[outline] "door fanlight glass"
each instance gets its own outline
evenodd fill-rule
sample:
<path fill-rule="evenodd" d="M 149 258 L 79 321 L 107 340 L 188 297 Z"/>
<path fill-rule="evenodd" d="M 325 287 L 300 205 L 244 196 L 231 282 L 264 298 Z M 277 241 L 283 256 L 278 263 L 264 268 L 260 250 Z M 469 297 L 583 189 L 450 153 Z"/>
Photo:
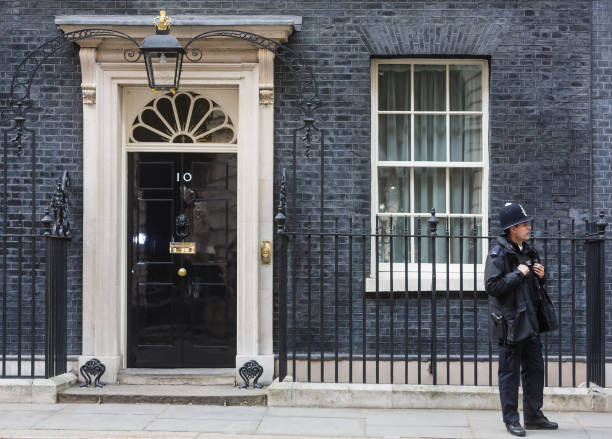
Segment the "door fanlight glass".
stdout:
<path fill-rule="evenodd" d="M 175 94 L 168 93 L 150 101 L 147 105 L 140 110 L 132 125 L 129 139 L 130 143 L 154 142 L 167 143 L 203 143 L 236 144 L 236 130 L 233 122 L 228 114 L 215 101 L 193 92 L 180 92 Z"/>

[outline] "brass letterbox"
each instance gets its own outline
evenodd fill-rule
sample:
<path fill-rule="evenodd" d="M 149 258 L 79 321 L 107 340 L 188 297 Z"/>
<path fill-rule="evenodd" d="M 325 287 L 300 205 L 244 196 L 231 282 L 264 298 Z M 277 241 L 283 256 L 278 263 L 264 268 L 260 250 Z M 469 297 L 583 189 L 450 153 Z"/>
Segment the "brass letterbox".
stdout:
<path fill-rule="evenodd" d="M 172 254 L 195 254 L 196 250 L 196 242 L 170 242 L 170 247 L 169 252 Z"/>

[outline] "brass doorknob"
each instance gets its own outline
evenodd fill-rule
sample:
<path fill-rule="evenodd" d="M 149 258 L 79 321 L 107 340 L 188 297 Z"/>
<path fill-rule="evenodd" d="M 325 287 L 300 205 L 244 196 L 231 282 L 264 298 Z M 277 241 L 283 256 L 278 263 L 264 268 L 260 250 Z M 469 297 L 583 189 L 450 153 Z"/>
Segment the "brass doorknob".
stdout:
<path fill-rule="evenodd" d="M 184 268 L 180 268 L 178 271 L 178 276 L 183 277 L 187 275 L 187 270 Z"/>

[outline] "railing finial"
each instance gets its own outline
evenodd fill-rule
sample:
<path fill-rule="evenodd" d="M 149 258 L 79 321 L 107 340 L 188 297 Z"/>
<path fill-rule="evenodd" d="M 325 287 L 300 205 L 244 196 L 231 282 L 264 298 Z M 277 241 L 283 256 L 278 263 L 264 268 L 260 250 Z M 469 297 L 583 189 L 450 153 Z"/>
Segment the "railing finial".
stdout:
<path fill-rule="evenodd" d="M 596 224 L 597 226 L 597 230 L 599 235 L 605 235 L 608 224 L 604 219 L 605 215 L 603 210 L 599 210 L 599 218 Z"/>
<path fill-rule="evenodd" d="M 63 237 L 70 237 L 70 230 L 69 213 L 70 213 L 68 189 L 70 185 L 69 171 L 64 171 L 63 175 L 57 183 L 56 188 L 48 207 L 45 210 L 43 218 L 40 219 L 45 228 L 45 235 L 49 235 Z"/>

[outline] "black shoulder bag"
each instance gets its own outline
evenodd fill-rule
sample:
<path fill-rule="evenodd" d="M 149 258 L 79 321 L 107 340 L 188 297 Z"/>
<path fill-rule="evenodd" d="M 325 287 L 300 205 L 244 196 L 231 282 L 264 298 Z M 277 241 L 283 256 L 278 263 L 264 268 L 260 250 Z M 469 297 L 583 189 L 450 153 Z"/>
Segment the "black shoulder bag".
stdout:
<path fill-rule="evenodd" d="M 539 332 L 547 332 L 556 330 L 559 325 L 557 314 L 554 306 L 547 292 L 543 286 L 539 286 L 540 302 L 537 313 L 539 328 Z"/>
<path fill-rule="evenodd" d="M 557 329 L 559 325 L 558 319 L 554 304 L 552 302 L 546 290 L 536 277 L 535 283 L 536 282 L 540 299 L 537 315 L 539 326 L 539 333 L 553 331 Z M 535 256 L 534 259 L 539 264 L 539 257 L 534 249 Z"/>

